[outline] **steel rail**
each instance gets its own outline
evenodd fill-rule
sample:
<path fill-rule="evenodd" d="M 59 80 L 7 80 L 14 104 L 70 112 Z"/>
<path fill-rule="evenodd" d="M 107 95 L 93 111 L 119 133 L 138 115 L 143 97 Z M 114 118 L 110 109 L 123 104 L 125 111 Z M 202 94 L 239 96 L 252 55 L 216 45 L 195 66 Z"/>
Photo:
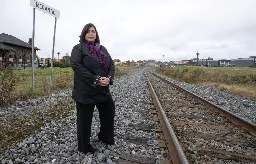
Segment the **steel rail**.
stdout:
<path fill-rule="evenodd" d="M 153 75 L 168 83 L 169 84 L 173 85 L 174 87 L 183 92 L 187 93 L 193 97 L 197 99 L 210 107 L 214 109 L 219 113 L 227 118 L 232 122 L 237 125 L 239 125 L 255 136 L 256 136 L 256 125 L 233 113 L 224 108 L 212 103 L 212 102 L 209 101 L 191 92 L 186 89 L 179 86 L 164 78 L 159 76 L 154 73 L 151 72 Z"/>
<path fill-rule="evenodd" d="M 174 164 L 187 164 L 189 163 L 185 154 L 182 149 L 182 148 L 172 127 L 170 124 L 169 120 L 166 115 L 155 92 L 151 83 L 147 77 L 147 80 L 150 90 L 153 100 L 155 106 L 157 110 L 159 118 L 160 118 L 160 122 L 163 133 L 166 140 L 167 147 L 170 153 L 170 155 L 171 159 Z"/>

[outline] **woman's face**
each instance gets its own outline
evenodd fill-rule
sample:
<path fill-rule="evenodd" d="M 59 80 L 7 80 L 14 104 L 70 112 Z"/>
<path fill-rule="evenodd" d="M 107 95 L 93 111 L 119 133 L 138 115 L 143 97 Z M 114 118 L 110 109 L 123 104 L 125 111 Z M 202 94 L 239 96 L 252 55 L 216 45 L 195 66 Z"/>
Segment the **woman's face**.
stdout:
<path fill-rule="evenodd" d="M 96 38 L 96 31 L 94 27 L 90 27 L 86 35 L 85 34 L 85 39 L 89 42 L 95 42 Z"/>

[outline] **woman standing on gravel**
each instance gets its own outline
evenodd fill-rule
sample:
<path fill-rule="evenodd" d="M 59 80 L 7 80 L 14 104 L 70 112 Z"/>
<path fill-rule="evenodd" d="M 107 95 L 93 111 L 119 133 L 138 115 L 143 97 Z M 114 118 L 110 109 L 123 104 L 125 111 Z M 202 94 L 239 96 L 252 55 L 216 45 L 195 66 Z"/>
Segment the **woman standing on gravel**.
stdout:
<path fill-rule="evenodd" d="M 94 153 L 96 149 L 92 147 L 90 143 L 91 129 L 93 115 L 95 105 L 99 111 L 100 123 L 100 132 L 98 135 L 98 139 L 107 144 L 114 144 L 114 125 L 115 105 L 111 94 L 109 89 L 109 85 L 113 85 L 113 82 L 115 70 L 115 66 L 113 61 L 110 55 L 107 50 L 104 46 L 100 45 L 100 41 L 98 33 L 95 26 L 90 23 L 85 25 L 81 33 L 79 43 L 73 47 L 70 60 L 71 66 L 74 72 L 74 84 L 72 94 L 72 98 L 76 101 L 77 117 L 77 129 L 78 147 L 78 151 L 85 153 L 85 154 L 89 152 Z"/>

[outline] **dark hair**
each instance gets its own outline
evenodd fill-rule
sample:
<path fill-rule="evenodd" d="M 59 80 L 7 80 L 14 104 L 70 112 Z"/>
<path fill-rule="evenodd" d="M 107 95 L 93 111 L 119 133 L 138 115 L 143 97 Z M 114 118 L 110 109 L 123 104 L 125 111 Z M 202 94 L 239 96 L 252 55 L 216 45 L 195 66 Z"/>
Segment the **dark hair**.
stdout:
<path fill-rule="evenodd" d="M 79 35 L 80 39 L 79 42 L 82 43 L 85 41 L 85 36 L 89 30 L 89 28 L 94 27 L 94 28 L 96 32 L 96 36 L 95 43 L 100 43 L 100 41 L 98 33 L 96 28 L 94 24 L 90 23 L 89 23 L 85 25 L 82 31 L 80 37 Z"/>

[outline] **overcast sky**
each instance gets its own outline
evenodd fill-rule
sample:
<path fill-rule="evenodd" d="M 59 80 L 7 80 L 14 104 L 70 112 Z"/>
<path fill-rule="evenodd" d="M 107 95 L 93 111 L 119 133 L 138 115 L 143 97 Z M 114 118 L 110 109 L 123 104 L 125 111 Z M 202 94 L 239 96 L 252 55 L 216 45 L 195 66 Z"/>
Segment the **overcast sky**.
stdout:
<path fill-rule="evenodd" d="M 200 54 L 199 58 L 204 58 L 211 57 L 215 59 L 225 59 L 254 56 L 256 55 L 256 0 L 90 0 L 41 0 L 41 2 L 60 10 L 60 17 L 57 22 L 55 53 L 60 52 L 60 56 L 71 53 L 73 46 L 77 44 L 79 40 L 79 36 L 84 25 L 90 22 L 95 24 L 99 33 L 101 44 L 107 48 L 113 59 L 129 60 L 142 60 L 153 59 L 162 61 L 191 59 L 196 57 L 196 49 Z M 0 14 L 0 33 L 7 33 L 27 42 L 32 35 L 32 7 L 30 7 L 30 0 L 0 0 L 1 7 Z M 37 54 L 41 57 L 51 57 L 52 50 L 54 23 L 55 18 L 38 10 L 36 11 L 35 38 L 35 45 L 41 49 Z"/>

